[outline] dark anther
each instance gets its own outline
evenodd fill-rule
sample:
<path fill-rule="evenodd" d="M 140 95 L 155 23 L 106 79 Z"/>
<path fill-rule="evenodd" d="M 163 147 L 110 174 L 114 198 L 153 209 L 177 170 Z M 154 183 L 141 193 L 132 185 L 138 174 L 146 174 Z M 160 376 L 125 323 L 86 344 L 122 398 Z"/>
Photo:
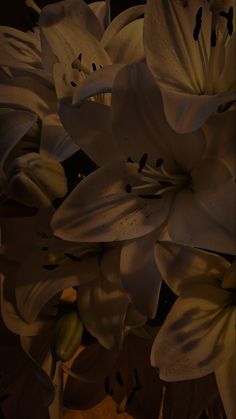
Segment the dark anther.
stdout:
<path fill-rule="evenodd" d="M 144 153 L 139 162 L 139 167 L 138 172 L 140 173 L 145 166 L 148 158 L 148 154 L 146 153 Z"/>
<path fill-rule="evenodd" d="M 132 186 L 130 184 L 126 184 L 125 189 L 127 193 L 131 193 L 132 191 Z"/>
<path fill-rule="evenodd" d="M 156 165 L 155 163 L 156 168 L 158 168 L 163 164 L 164 160 L 161 158 L 160 158 L 156 160 Z"/>
<path fill-rule="evenodd" d="M 104 384 L 105 391 L 108 396 L 110 389 L 110 380 L 108 375 L 105 379 Z"/>
<path fill-rule="evenodd" d="M 159 181 L 159 184 L 162 186 L 166 187 L 173 186 L 173 183 L 169 181 Z"/>
<path fill-rule="evenodd" d="M 131 157 L 128 157 L 127 162 L 132 163 L 133 163 L 133 159 L 132 161 Z"/>
<path fill-rule="evenodd" d="M 143 195 L 138 195 L 139 198 L 150 199 L 161 199 L 162 197 L 162 195 L 158 194 L 141 194 Z"/>
<path fill-rule="evenodd" d="M 228 34 L 231 36 L 233 32 L 233 6 L 230 7 L 228 12 L 222 11 L 219 15 L 227 19 L 227 24 Z"/>
<path fill-rule="evenodd" d="M 123 387 L 124 385 L 124 383 L 121 375 L 119 371 L 117 371 L 116 374 L 116 379 L 119 384 L 119 385 Z"/>
<path fill-rule="evenodd" d="M 40 249 L 43 251 L 47 251 L 48 250 L 48 246 L 44 246 Z"/>
<path fill-rule="evenodd" d="M 81 256 L 77 256 L 69 253 L 64 253 L 65 256 L 73 261 L 78 262 L 80 262 L 82 260 Z"/>
<path fill-rule="evenodd" d="M 126 406 L 129 406 L 133 399 L 135 395 L 135 390 L 132 390 L 132 391 L 128 397 L 127 401 Z"/>
<path fill-rule="evenodd" d="M 47 270 L 54 270 L 55 269 L 60 265 L 56 264 L 49 264 L 47 265 L 43 265 L 42 267 Z"/>
<path fill-rule="evenodd" d="M 101 65 L 99 65 L 100 69 L 102 69 L 104 67 Z"/>
<path fill-rule="evenodd" d="M 81 62 L 82 58 L 82 53 L 80 53 L 78 57 L 78 58 Z"/>
<path fill-rule="evenodd" d="M 216 39 L 217 41 L 216 31 L 213 29 L 211 33 L 211 47 L 214 47 L 212 48 L 216 47 Z"/>
<path fill-rule="evenodd" d="M 196 22 L 195 27 L 193 33 L 193 37 L 195 41 L 197 41 L 200 33 L 202 22 L 202 9 L 203 11 L 202 7 L 200 7 L 196 15 L 196 20 L 195 20 Z"/>
<path fill-rule="evenodd" d="M 78 85 L 73 81 L 70 82 L 72 87 L 76 87 Z"/>
<path fill-rule="evenodd" d="M 97 69 L 96 64 L 94 63 L 92 63 L 92 66 L 94 73 Z"/>

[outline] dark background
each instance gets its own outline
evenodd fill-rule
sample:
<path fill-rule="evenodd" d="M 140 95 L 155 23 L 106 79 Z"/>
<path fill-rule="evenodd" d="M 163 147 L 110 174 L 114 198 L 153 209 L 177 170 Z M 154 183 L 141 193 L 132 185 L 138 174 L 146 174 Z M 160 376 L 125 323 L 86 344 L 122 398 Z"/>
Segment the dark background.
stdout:
<path fill-rule="evenodd" d="M 30 8 L 25 5 L 24 0 L 2 0 L 1 5 L 0 24 L 3 25 L 12 26 L 22 30 L 28 30 L 32 23 L 32 22 L 36 21 L 36 13 Z M 144 0 L 111 0 L 111 12 L 112 18 L 122 11 L 128 8 L 137 4 L 142 4 L 147 2 Z M 59 0 L 36 0 L 36 2 L 40 8 L 47 4 L 55 2 Z M 86 0 L 86 3 L 91 3 L 91 0 Z"/>

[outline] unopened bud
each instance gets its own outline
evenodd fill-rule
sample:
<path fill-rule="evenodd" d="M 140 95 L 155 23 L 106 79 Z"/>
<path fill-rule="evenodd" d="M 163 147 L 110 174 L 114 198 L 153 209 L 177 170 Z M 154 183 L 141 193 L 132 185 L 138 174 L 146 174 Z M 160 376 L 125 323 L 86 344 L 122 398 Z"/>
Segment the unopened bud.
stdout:
<path fill-rule="evenodd" d="M 83 329 L 83 325 L 76 310 L 71 310 L 60 318 L 56 326 L 54 337 L 54 344 L 55 352 L 57 356 L 61 361 L 65 362 L 71 359 L 74 355 L 79 347 L 81 343 Z"/>

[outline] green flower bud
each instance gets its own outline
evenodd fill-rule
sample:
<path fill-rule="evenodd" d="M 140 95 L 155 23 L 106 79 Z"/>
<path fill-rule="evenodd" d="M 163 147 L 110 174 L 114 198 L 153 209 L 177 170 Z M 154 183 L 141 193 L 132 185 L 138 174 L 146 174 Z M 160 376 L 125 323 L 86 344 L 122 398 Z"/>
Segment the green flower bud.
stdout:
<path fill-rule="evenodd" d="M 54 340 L 54 344 L 55 352 L 57 356 L 61 361 L 65 362 L 71 359 L 76 352 L 79 347 L 81 343 L 83 329 L 83 325 L 76 310 L 71 310 L 65 314 L 59 319 L 55 329 Z"/>

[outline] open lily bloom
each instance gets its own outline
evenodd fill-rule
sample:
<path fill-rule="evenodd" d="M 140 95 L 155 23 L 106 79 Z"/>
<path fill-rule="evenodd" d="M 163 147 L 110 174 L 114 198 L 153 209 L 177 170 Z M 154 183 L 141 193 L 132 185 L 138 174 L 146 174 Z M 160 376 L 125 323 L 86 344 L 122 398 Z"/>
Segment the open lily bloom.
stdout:
<path fill-rule="evenodd" d="M 215 373 L 218 387 L 228 419 L 235 419 L 236 364 L 235 360 L 236 348 L 235 332 L 236 312 L 235 300 L 236 282 L 235 261 L 232 265 L 220 256 L 192 248 L 168 242 L 163 242 L 156 245 L 156 256 L 157 264 L 164 280 L 179 297 L 172 308 L 154 342 L 151 355 L 152 365 L 159 367 L 161 378 L 168 381 L 186 380 L 205 376 L 211 372 Z"/>
<path fill-rule="evenodd" d="M 150 351 L 153 340 L 152 336 L 147 334 L 140 337 L 131 333 L 125 338 L 122 350 L 118 351 L 104 349 L 97 343 L 91 345 L 84 349 L 73 362 L 65 388 L 64 401 L 65 405 L 73 409 L 83 410 L 96 405 L 108 395 L 112 397 L 117 403 L 117 413 L 127 412 L 137 419 L 141 419 L 145 418 L 150 419 L 157 418 L 159 413 L 162 401 L 163 385 L 157 374 L 155 369 L 150 366 Z"/>
<path fill-rule="evenodd" d="M 120 70 L 112 86 L 112 120 L 106 123 L 112 125 L 112 134 L 119 149 L 126 160 L 116 160 L 116 155 L 106 165 L 92 173 L 78 185 L 59 209 L 52 220 L 52 226 L 55 234 L 66 240 L 75 241 L 97 242 L 129 240 L 147 235 L 156 231 L 156 240 L 163 226 L 167 224 L 170 239 L 191 245 L 222 252 L 234 254 L 235 250 L 235 187 L 234 172 L 235 156 L 233 143 L 235 136 L 235 112 L 231 111 L 212 118 L 200 129 L 194 133 L 181 135 L 171 129 L 165 118 L 160 91 L 152 75 L 145 64 L 139 63 L 127 66 Z"/>
<path fill-rule="evenodd" d="M 236 75 L 235 56 L 236 42 L 235 19 L 235 0 L 220 1 L 216 0 L 206 1 L 148 0 L 146 9 L 144 29 L 144 37 L 145 53 L 148 65 L 152 71 L 161 89 L 166 117 L 172 128 L 181 133 L 197 130 L 214 112 L 226 110 L 236 98 Z"/>
<path fill-rule="evenodd" d="M 39 237 L 35 231 L 35 216 L 24 220 L 18 219 L 5 220 L 2 227 L 3 247 L 0 262 L 0 269 L 6 278 L 10 278 L 9 284 L 14 281 L 15 296 L 16 306 L 19 314 L 24 321 L 29 323 L 34 322 L 43 308 L 49 301 L 66 288 L 77 287 L 77 305 L 81 320 L 90 333 L 97 338 L 102 345 L 108 348 L 120 346 L 126 334 L 129 330 L 145 323 L 146 317 L 135 310 L 122 286 L 119 263 L 121 246 L 104 246 L 97 244 L 87 245 L 65 242 L 56 238 Z M 15 246 L 10 243 L 15 231 L 19 234 L 26 229 L 28 229 L 28 239 L 19 237 L 19 242 Z M 22 241 L 23 253 L 19 259 L 19 245 Z M 8 266 L 13 265 L 13 272 Z M 8 280 L 4 286 L 8 288 Z M 10 324 L 9 329 L 14 331 Z"/>

